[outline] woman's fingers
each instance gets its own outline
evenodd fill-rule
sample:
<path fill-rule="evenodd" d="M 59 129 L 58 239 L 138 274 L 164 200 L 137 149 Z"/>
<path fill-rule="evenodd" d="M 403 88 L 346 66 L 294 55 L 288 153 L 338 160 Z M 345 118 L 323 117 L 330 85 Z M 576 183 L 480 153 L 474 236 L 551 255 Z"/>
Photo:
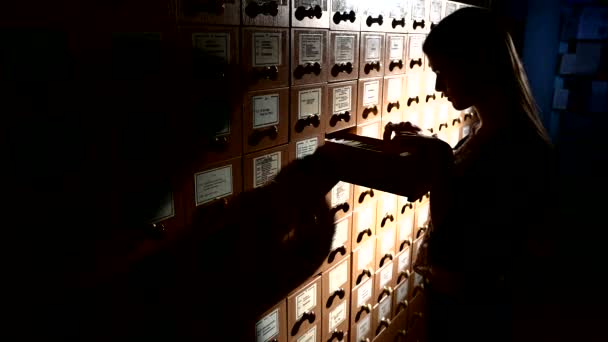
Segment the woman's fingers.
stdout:
<path fill-rule="evenodd" d="M 392 139 L 394 132 L 396 135 L 403 134 L 416 134 L 422 131 L 422 129 L 408 121 L 407 122 L 393 123 L 388 123 L 385 127 L 383 136 L 383 140 L 388 141 Z"/>

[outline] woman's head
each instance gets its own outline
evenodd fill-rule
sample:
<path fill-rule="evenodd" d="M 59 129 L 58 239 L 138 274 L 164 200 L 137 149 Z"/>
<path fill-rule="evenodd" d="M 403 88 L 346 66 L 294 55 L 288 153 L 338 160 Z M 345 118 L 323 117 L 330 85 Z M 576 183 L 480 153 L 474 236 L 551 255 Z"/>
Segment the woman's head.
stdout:
<path fill-rule="evenodd" d="M 530 90 L 526 75 L 509 33 L 501 26 L 500 22 L 489 10 L 472 7 L 468 7 L 459 10 L 444 18 L 430 33 L 424 43 L 423 49 L 428 58 L 432 68 L 437 73 L 436 90 L 445 93 L 456 109 L 461 110 L 473 106 L 477 107 L 482 106 L 493 108 L 508 105 L 508 110 L 502 111 L 513 113 L 510 118 L 491 117 L 492 113 L 480 113 L 483 120 L 517 120 L 516 113 L 524 114 L 523 118 L 532 123 L 541 134 L 546 135 L 538 116 L 538 110 Z"/>

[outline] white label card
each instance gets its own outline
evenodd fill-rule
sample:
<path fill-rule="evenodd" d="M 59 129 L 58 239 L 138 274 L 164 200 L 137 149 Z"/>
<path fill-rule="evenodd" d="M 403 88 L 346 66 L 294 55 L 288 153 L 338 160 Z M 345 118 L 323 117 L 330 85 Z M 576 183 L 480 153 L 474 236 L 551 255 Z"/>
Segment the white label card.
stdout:
<path fill-rule="evenodd" d="M 425 0 L 414 0 L 412 10 L 412 19 L 416 21 L 420 21 L 424 19 L 425 13 Z"/>
<path fill-rule="evenodd" d="M 195 191 L 196 205 L 199 205 L 207 203 L 219 198 L 225 197 L 233 193 L 232 170 L 232 166 L 230 165 L 225 166 L 202 172 L 195 174 L 195 185 L 196 183 Z"/>
<path fill-rule="evenodd" d="M 393 251 L 393 250 L 395 246 L 395 238 L 394 229 L 392 230 L 387 232 L 383 234 L 382 233 L 381 242 L 381 254 L 383 255 Z"/>
<path fill-rule="evenodd" d="M 439 116 L 438 116 L 440 123 L 447 123 L 449 119 L 449 104 L 447 103 L 443 103 L 440 105 L 439 112 Z"/>
<path fill-rule="evenodd" d="M 338 290 L 347 282 L 349 269 L 348 266 L 348 262 L 345 261 L 331 271 L 329 275 L 329 293 L 332 293 Z"/>
<path fill-rule="evenodd" d="M 313 326 L 312 328 L 299 338 L 298 337 L 297 342 L 315 342 L 316 340 L 316 326 Z"/>
<path fill-rule="evenodd" d="M 413 229 L 413 215 L 409 214 L 400 220 L 399 241 L 411 240 L 411 237 Z"/>
<path fill-rule="evenodd" d="M 298 110 L 298 118 L 305 119 L 310 116 L 313 115 L 321 116 L 321 106 L 322 92 L 321 88 L 312 89 L 304 90 L 298 92 L 298 101 L 299 105 Z"/>
<path fill-rule="evenodd" d="M 459 8 L 458 3 L 447 1 L 445 11 L 444 17 L 445 17 L 451 14 L 457 10 Z"/>
<path fill-rule="evenodd" d="M 436 79 L 436 75 L 435 72 L 429 71 L 426 74 L 425 84 L 426 86 L 426 94 L 433 95 L 435 92 Z"/>
<path fill-rule="evenodd" d="M 391 194 L 385 194 L 383 200 L 383 210 L 384 214 L 391 214 L 391 215 L 395 214 L 396 208 L 397 199 L 395 195 Z"/>
<path fill-rule="evenodd" d="M 255 67 L 263 67 L 268 66 L 281 65 L 282 57 L 282 48 L 281 44 L 282 40 L 281 33 L 269 33 L 257 32 L 253 34 L 253 39 L 252 66 Z"/>
<path fill-rule="evenodd" d="M 279 334 L 279 311 L 280 310 L 276 309 L 256 323 L 256 342 L 266 342 L 271 340 L 271 339 Z"/>
<path fill-rule="evenodd" d="M 394 102 L 398 101 L 401 97 L 402 91 L 402 84 L 403 79 L 399 77 L 397 78 L 390 78 L 388 81 L 388 86 L 387 84 L 388 89 L 387 100 L 390 102 Z"/>
<path fill-rule="evenodd" d="M 369 333 L 371 329 L 371 320 L 370 316 L 372 315 L 367 315 L 365 318 L 361 319 L 361 320 L 357 325 L 357 341 L 361 341 L 365 339 Z"/>
<path fill-rule="evenodd" d="M 439 22 L 442 18 L 441 19 L 442 5 L 442 1 L 440 0 L 431 0 L 430 7 L 430 21 L 435 24 L 439 23 Z"/>
<path fill-rule="evenodd" d="M 347 305 L 346 301 L 341 302 L 336 308 L 329 313 L 329 333 L 333 332 L 338 326 L 340 324 L 346 320 L 347 312 Z"/>
<path fill-rule="evenodd" d="M 253 124 L 253 128 L 255 129 L 263 127 L 275 125 L 279 123 L 279 104 L 280 98 L 279 94 L 271 94 L 267 95 L 256 96 L 252 97 Z"/>
<path fill-rule="evenodd" d="M 390 60 L 395 60 L 395 61 L 404 59 L 403 58 L 404 42 L 405 37 L 403 36 L 391 36 L 389 40 L 390 42 L 390 52 L 389 56 Z"/>
<path fill-rule="evenodd" d="M 417 219 L 417 223 L 418 227 L 425 227 L 427 224 L 428 219 L 429 215 L 429 207 L 428 203 L 419 208 L 417 211 L 418 218 Z"/>
<path fill-rule="evenodd" d="M 281 168 L 281 152 L 277 152 L 270 154 L 266 155 L 253 159 L 254 169 L 253 181 L 254 183 L 254 188 L 260 187 L 264 185 L 273 179 L 279 172 Z"/>
<path fill-rule="evenodd" d="M 364 88 L 363 95 L 363 106 L 368 106 L 377 105 L 379 101 L 379 96 L 380 84 L 379 79 L 375 81 L 365 82 L 363 88 Z"/>
<path fill-rule="evenodd" d="M 416 272 L 414 274 L 414 286 L 417 287 L 421 285 L 422 284 L 424 279 L 422 275 Z"/>
<path fill-rule="evenodd" d="M 326 11 L 327 9 L 327 0 L 294 0 L 293 3 L 293 8 L 296 9 L 299 7 L 303 7 L 306 9 L 313 8 L 317 5 L 321 7 L 322 11 Z"/>
<path fill-rule="evenodd" d="M 418 60 L 416 59 L 423 58 L 424 53 L 422 48 L 425 38 L 425 36 L 420 34 L 416 34 L 414 35 L 410 35 L 409 38 L 409 59 Z"/>
<path fill-rule="evenodd" d="M 352 86 L 341 87 L 333 88 L 333 114 L 341 113 L 347 111 L 351 112 L 352 108 Z"/>
<path fill-rule="evenodd" d="M 319 138 L 316 137 L 312 138 L 296 142 L 296 157 L 297 159 L 301 159 L 309 155 L 313 155 L 316 150 L 318 146 L 318 139 Z"/>
<path fill-rule="evenodd" d="M 300 319 L 304 313 L 311 311 L 316 305 L 317 295 L 317 284 L 315 283 L 306 289 L 300 294 L 296 298 L 296 320 Z"/>
<path fill-rule="evenodd" d="M 428 105 L 424 107 L 423 127 L 422 125 L 422 127 L 427 129 L 432 128 L 433 128 L 435 120 L 435 106 L 429 105 Z"/>
<path fill-rule="evenodd" d="M 410 261 L 411 260 L 410 255 L 410 251 L 411 250 L 407 249 L 398 257 L 398 270 L 399 272 L 403 272 L 404 270 L 409 269 Z"/>
<path fill-rule="evenodd" d="M 346 0 L 336 0 L 332 1 L 332 11 L 335 12 L 348 12 L 352 10 L 356 12 L 358 11 L 357 5 L 358 7 L 358 1 Z"/>
<path fill-rule="evenodd" d="M 380 61 L 381 57 L 381 48 L 382 36 L 366 36 L 365 62 L 371 62 Z"/>
<path fill-rule="evenodd" d="M 405 281 L 399 286 L 395 292 L 396 299 L 398 303 L 401 303 L 405 301 L 407 297 L 409 286 L 409 282 Z"/>
<path fill-rule="evenodd" d="M 389 297 L 381 302 L 378 306 L 378 323 L 379 325 L 382 319 L 390 318 L 391 312 L 392 302 Z"/>
<path fill-rule="evenodd" d="M 358 223 L 357 232 L 359 233 L 364 230 L 372 227 L 373 215 L 372 208 L 373 207 L 369 206 L 364 209 L 358 213 Z"/>
<path fill-rule="evenodd" d="M 192 35 L 193 47 L 203 52 L 206 57 L 211 57 L 219 59 L 225 62 L 230 62 L 230 33 L 219 33 L 193 33 Z"/>
<path fill-rule="evenodd" d="M 380 287 L 384 287 L 385 286 L 392 280 L 393 276 L 393 266 L 391 263 L 390 265 L 385 267 L 380 273 Z"/>
<path fill-rule="evenodd" d="M 335 63 L 338 64 L 354 63 L 355 41 L 355 36 L 349 35 L 335 35 L 334 38 L 334 51 Z"/>
<path fill-rule="evenodd" d="M 414 98 L 420 94 L 420 83 L 421 79 L 420 74 L 421 73 L 415 72 L 408 74 L 407 85 L 408 97 L 410 98 Z"/>
<path fill-rule="evenodd" d="M 388 0 L 390 1 L 386 1 L 386 5 L 389 9 L 389 18 L 395 18 L 399 20 L 406 17 L 408 12 L 409 0 L 403 1 L 405 0 Z"/>
<path fill-rule="evenodd" d="M 366 304 L 371 297 L 372 295 L 372 280 L 371 278 L 367 280 L 362 284 L 361 284 L 357 292 L 357 306 L 360 307 Z"/>
<path fill-rule="evenodd" d="M 322 64 L 323 52 L 323 48 L 322 44 L 323 40 L 323 34 L 299 34 L 299 64 L 313 63 L 317 63 Z"/>
<path fill-rule="evenodd" d="M 373 246 L 374 248 L 373 240 L 368 240 L 366 244 L 360 248 L 359 252 L 358 265 L 358 270 L 362 270 L 366 268 L 372 261 L 373 257 Z"/>
<path fill-rule="evenodd" d="M 332 188 L 331 197 L 331 207 L 335 207 L 341 204 L 348 202 L 350 196 L 351 186 L 350 184 L 342 181 L 340 181 Z"/>
<path fill-rule="evenodd" d="M 348 239 L 349 219 L 345 219 L 335 224 L 335 233 L 332 239 L 332 244 L 331 249 L 332 251 L 345 245 Z"/>
<path fill-rule="evenodd" d="M 374 123 L 374 124 L 367 125 L 361 128 L 361 135 L 367 137 L 375 138 L 379 138 L 379 128 L 380 128 L 378 123 Z"/>

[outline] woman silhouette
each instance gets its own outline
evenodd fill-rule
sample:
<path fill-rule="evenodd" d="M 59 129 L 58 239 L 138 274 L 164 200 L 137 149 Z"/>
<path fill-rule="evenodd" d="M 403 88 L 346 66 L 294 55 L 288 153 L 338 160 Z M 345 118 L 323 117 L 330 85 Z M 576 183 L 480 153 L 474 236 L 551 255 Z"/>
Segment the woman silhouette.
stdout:
<path fill-rule="evenodd" d="M 466 340 L 502 341 L 514 339 L 513 312 L 529 304 L 527 299 L 537 295 L 534 289 L 542 287 L 543 274 L 547 274 L 551 243 L 551 194 L 553 162 L 553 149 L 538 115 L 538 111 L 527 81 L 526 75 L 509 33 L 501 27 L 498 20 L 487 10 L 469 7 L 457 11 L 443 19 L 428 35 L 423 48 L 437 77 L 436 90 L 442 92 L 457 110 L 473 107 L 479 118 L 478 124 L 456 145 L 454 166 L 431 191 L 431 229 L 417 258 L 415 268 L 426 275 L 429 303 L 429 337 L 431 341 Z M 418 128 L 407 123 L 400 125 L 405 131 L 416 132 Z"/>

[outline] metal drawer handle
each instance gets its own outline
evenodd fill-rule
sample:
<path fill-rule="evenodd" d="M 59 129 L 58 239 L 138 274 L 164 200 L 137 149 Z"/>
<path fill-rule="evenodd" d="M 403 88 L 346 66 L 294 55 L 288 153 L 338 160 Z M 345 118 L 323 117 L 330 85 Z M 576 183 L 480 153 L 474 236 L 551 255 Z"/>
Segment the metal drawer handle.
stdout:
<path fill-rule="evenodd" d="M 311 7 L 307 9 L 305 7 L 301 6 L 296 9 L 295 13 L 295 17 L 298 21 L 302 21 L 306 16 L 310 19 L 316 18 L 319 19 L 322 17 L 322 8 L 318 5 L 314 6 L 316 7 Z"/>
<path fill-rule="evenodd" d="M 365 235 L 371 236 L 372 235 L 372 231 L 371 228 L 368 228 L 360 232 L 357 238 L 357 243 L 360 243 L 363 239 Z"/>
<path fill-rule="evenodd" d="M 343 256 L 347 254 L 346 247 L 343 245 L 330 252 L 330 253 L 328 257 L 328 263 L 332 263 L 335 259 L 337 254 L 339 253 Z"/>
<path fill-rule="evenodd" d="M 333 17 L 333 21 L 336 25 L 340 24 L 341 21 L 350 21 L 352 24 L 356 19 L 356 13 L 352 10 L 349 12 L 342 12 L 344 13 L 339 12 L 335 12 L 334 16 Z"/>
<path fill-rule="evenodd" d="M 350 121 L 351 116 L 349 112 L 350 111 L 345 111 L 345 112 L 337 114 L 333 114 L 330 120 L 330 125 L 331 127 L 335 127 L 337 123 L 341 121 L 348 122 Z"/>
<path fill-rule="evenodd" d="M 361 317 L 362 313 L 365 312 L 368 314 L 370 313 L 372 309 L 371 304 L 364 304 L 366 305 L 362 305 L 357 313 L 355 318 L 355 322 L 358 322 Z"/>
<path fill-rule="evenodd" d="M 401 272 L 400 272 L 398 277 L 397 280 L 397 284 L 401 283 L 401 279 L 404 278 L 405 280 L 409 279 L 410 274 L 409 270 L 405 270 Z"/>
<path fill-rule="evenodd" d="M 371 270 L 367 269 L 366 269 L 362 271 L 357 278 L 356 283 L 356 285 L 359 285 L 362 281 L 365 276 L 366 276 L 369 278 L 371 278 L 372 274 Z"/>
<path fill-rule="evenodd" d="M 377 302 L 380 303 L 380 302 L 385 296 L 387 297 L 391 295 L 393 291 L 393 289 L 389 286 L 385 286 L 379 295 L 377 299 Z"/>
<path fill-rule="evenodd" d="M 344 299 L 345 295 L 345 290 L 342 288 L 341 288 L 337 290 L 328 298 L 328 300 L 326 304 L 326 308 L 330 308 L 332 305 L 335 298 L 335 297 L 339 297 L 340 299 Z"/>
<path fill-rule="evenodd" d="M 291 331 L 291 336 L 295 336 L 298 332 L 302 324 L 307 320 L 310 324 L 314 323 L 314 322 L 316 318 L 316 314 L 311 311 L 309 311 L 304 313 L 300 319 L 295 323 Z"/>
<path fill-rule="evenodd" d="M 278 128 L 276 125 L 265 129 L 255 130 L 251 135 L 249 138 L 248 144 L 253 146 L 259 144 L 263 138 L 267 136 L 268 137 L 272 140 L 276 139 L 278 135 Z"/>
<path fill-rule="evenodd" d="M 360 194 L 359 199 L 359 203 L 363 203 L 364 199 L 365 201 L 365 196 L 368 195 L 373 198 L 375 194 L 374 193 L 373 189 L 368 189 Z"/>
<path fill-rule="evenodd" d="M 379 266 L 381 267 L 383 266 L 386 259 L 390 259 L 388 260 L 391 261 L 393 260 L 393 256 L 392 253 L 388 253 L 384 255 L 380 261 L 380 262 Z"/>
<path fill-rule="evenodd" d="M 390 319 L 388 318 L 382 318 L 380 322 L 379 321 L 379 325 L 376 330 L 376 336 L 379 335 L 382 330 L 388 328 L 391 323 Z"/>

